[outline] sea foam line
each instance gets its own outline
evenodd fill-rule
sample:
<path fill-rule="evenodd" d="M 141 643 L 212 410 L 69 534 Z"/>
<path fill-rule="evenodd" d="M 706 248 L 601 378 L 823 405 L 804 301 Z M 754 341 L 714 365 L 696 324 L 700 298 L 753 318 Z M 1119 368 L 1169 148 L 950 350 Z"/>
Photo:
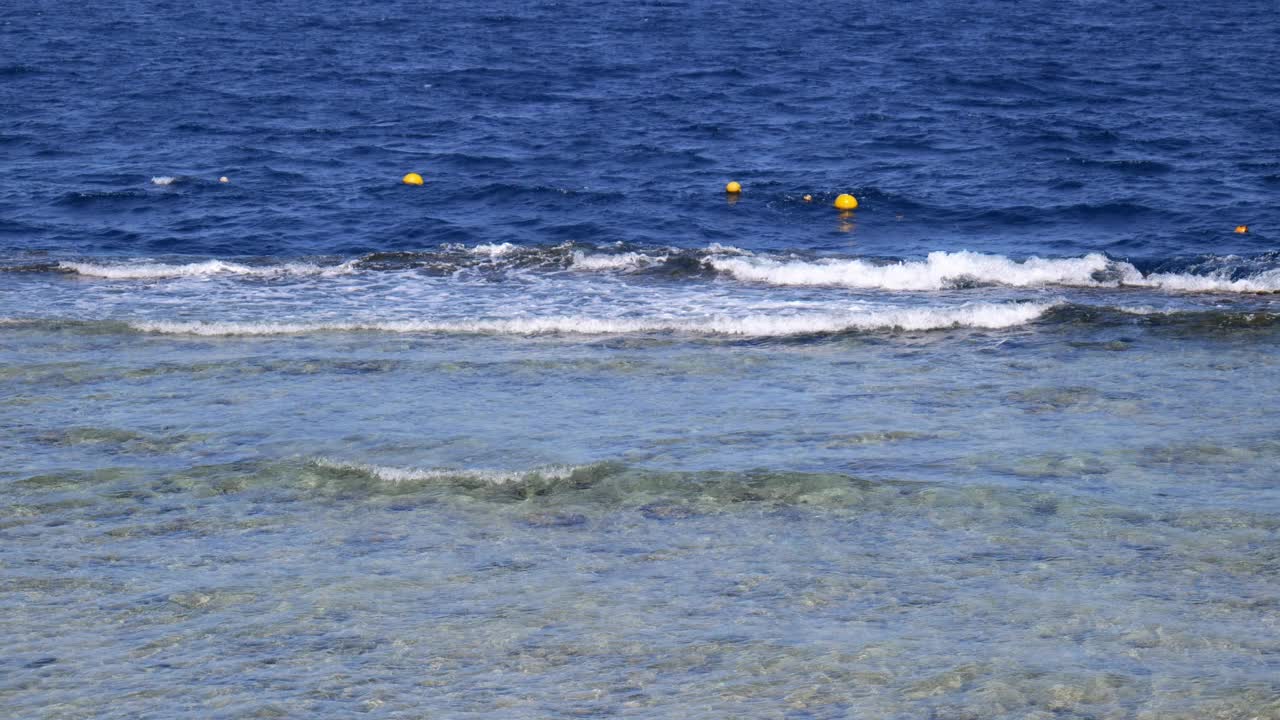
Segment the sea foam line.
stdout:
<path fill-rule="evenodd" d="M 208 336 L 254 336 L 363 331 L 419 333 L 518 335 L 564 334 L 594 335 L 674 332 L 692 334 L 761 337 L 772 337 L 884 330 L 924 331 L 962 327 L 996 329 L 1023 325 L 1039 318 L 1057 303 L 975 303 L 949 308 L 899 308 L 844 314 L 718 316 L 680 319 L 647 317 L 641 318 L 603 318 L 583 316 L 555 316 L 459 321 L 392 320 L 327 323 L 235 321 L 146 321 L 129 323 L 135 329 L 147 333 Z"/>
<path fill-rule="evenodd" d="M 966 251 L 952 252 L 937 251 L 929 254 L 925 261 L 906 261 L 890 264 L 877 264 L 860 259 L 782 260 L 767 258 L 707 258 L 706 263 L 713 268 L 741 280 L 787 286 L 838 286 L 865 289 L 908 290 L 935 290 L 949 288 L 963 282 L 972 282 L 1020 287 L 1051 285 L 1096 285 L 1095 276 L 1114 267 L 1113 262 L 1101 254 L 1093 253 L 1080 258 L 1064 259 L 1044 259 L 1033 257 L 1021 262 L 998 255 L 988 255 Z"/>
<path fill-rule="evenodd" d="M 1247 278 L 1233 279 L 1222 273 L 1203 275 L 1172 273 L 1143 274 L 1128 262 L 1112 260 L 1099 253 L 1091 253 L 1080 258 L 1048 259 L 1033 257 L 1019 262 L 1000 255 L 989 255 L 967 251 L 953 252 L 938 251 L 929 254 L 925 260 L 880 264 L 857 259 L 785 260 L 762 257 L 708 257 L 703 261 L 710 267 L 740 280 L 782 286 L 823 286 L 912 291 L 940 290 L 967 284 L 997 285 L 1015 287 L 1068 286 L 1079 287 L 1139 287 L 1188 292 L 1266 293 L 1280 291 L 1280 269 L 1272 269 Z"/>
<path fill-rule="evenodd" d="M 496 258 L 509 255 L 519 250 L 519 247 L 509 242 L 504 242 L 499 244 L 486 243 L 477 245 L 466 250 L 472 254 L 480 256 L 487 256 L 491 258 Z"/>
<path fill-rule="evenodd" d="M 1186 292 L 1272 293 L 1280 291 L 1280 267 L 1245 278 L 1232 279 L 1221 273 L 1206 275 L 1196 275 L 1169 273 L 1154 273 L 1136 280 L 1125 280 L 1124 284 Z"/>
<path fill-rule="evenodd" d="M 149 263 L 108 264 L 60 261 L 59 268 L 85 276 L 109 279 L 152 279 L 214 276 L 219 275 L 233 275 L 263 277 L 273 277 L 291 275 L 309 275 L 332 276 L 354 273 L 356 261 L 348 261 L 336 266 L 322 266 L 309 263 L 291 263 L 256 266 L 218 260 L 208 260 L 200 262 L 181 264 Z"/>
<path fill-rule="evenodd" d="M 1135 287 L 1193 293 L 1280 293 L 1280 268 L 1269 269 L 1243 278 L 1233 278 L 1229 269 L 1206 274 L 1172 273 L 1144 274 L 1131 264 L 1095 252 L 1076 258 L 1051 259 L 1032 257 L 1018 261 L 1004 256 L 967 251 L 930 253 L 926 259 L 883 264 L 857 258 L 828 258 L 812 260 L 753 255 L 741 249 L 714 244 L 701 251 L 685 251 L 674 248 L 650 252 L 629 251 L 614 254 L 576 250 L 569 255 L 569 268 L 585 272 L 626 273 L 660 264 L 679 254 L 694 252 L 705 266 L 740 281 L 780 286 L 846 287 L 858 289 L 896 291 L 930 291 L 974 285 L 1017 287 L 1041 287 L 1052 286 L 1110 288 Z M 85 276 L 119 280 L 203 277 L 222 275 L 255 277 L 348 275 L 362 270 L 360 257 L 335 266 L 303 262 L 257 265 L 214 259 L 183 264 L 148 262 L 60 262 L 58 268 Z M 476 245 L 465 249 L 470 255 L 498 262 L 517 262 L 526 249 L 509 243 Z"/>
<path fill-rule="evenodd" d="M 416 482 L 431 482 L 445 480 L 464 480 L 496 486 L 519 483 L 534 477 L 550 480 L 565 480 L 582 468 L 578 466 L 550 466 L 524 471 L 509 471 L 489 469 L 426 469 L 406 468 L 342 461 L 325 458 L 319 458 L 314 461 L 315 466 L 342 471 L 354 471 L 368 475 L 386 483 L 394 485 Z"/>
<path fill-rule="evenodd" d="M 661 255 L 657 256 L 634 252 L 629 252 L 618 254 L 588 254 L 581 251 L 575 251 L 572 255 L 572 267 L 577 270 L 598 271 L 621 270 L 633 270 L 663 263 L 668 259 L 669 255 Z"/>

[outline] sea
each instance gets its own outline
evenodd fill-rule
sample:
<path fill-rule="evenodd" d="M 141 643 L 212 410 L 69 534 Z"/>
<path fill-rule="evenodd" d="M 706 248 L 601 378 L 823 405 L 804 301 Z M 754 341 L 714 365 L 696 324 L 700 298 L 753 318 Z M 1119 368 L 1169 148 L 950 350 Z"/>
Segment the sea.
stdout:
<path fill-rule="evenodd" d="M 1274 1 L 1122 3 L 1070 0 L 800 3 L 682 0 L 414 3 L 11 0 L 0 7 L 0 718 L 605 718 L 1258 720 L 1280 718 L 1280 18 Z"/>

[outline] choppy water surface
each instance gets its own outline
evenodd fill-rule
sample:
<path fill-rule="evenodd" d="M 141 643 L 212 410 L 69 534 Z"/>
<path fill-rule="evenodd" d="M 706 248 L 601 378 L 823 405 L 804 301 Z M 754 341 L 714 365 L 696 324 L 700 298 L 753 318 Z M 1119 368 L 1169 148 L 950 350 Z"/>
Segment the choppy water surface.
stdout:
<path fill-rule="evenodd" d="M 339 7 L 323 2 L 262 13 L 196 4 L 66 9 L 23 2 L 0 16 L 0 706 L 8 717 L 226 717 L 1161 718 L 1280 718 L 1280 249 L 1274 245 L 1277 82 L 1268 65 L 1277 20 L 1266 4 L 1128 9 L 1079 4 L 778 8 L 692 3 Z M 839 215 L 829 205 L 844 190 L 860 196 L 857 213 Z M 428 176 L 420 189 L 397 184 L 409 169 Z M 730 177 L 747 187 L 736 201 L 719 191 Z"/>

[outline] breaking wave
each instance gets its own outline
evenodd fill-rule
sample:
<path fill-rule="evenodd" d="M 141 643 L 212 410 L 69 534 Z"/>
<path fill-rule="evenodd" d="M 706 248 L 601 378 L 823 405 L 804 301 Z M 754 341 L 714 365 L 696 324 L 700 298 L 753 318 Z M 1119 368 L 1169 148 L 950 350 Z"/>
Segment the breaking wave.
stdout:
<path fill-rule="evenodd" d="M 110 279 L 152 279 L 233 275 L 260 277 L 274 277 L 292 275 L 311 275 L 328 276 L 349 274 L 355 272 L 354 260 L 333 266 L 325 266 L 301 262 L 267 265 L 252 265 L 216 260 L 207 261 L 183 264 L 143 263 L 106 264 L 83 262 L 62 262 L 57 266 L 62 270 L 86 276 Z"/>
<path fill-rule="evenodd" d="M 498 244 L 480 244 L 468 249 L 472 254 L 480 256 L 486 256 L 490 258 L 496 258 L 508 255 L 517 250 L 517 246 L 509 242 L 505 242 Z"/>
<path fill-rule="evenodd" d="M 1248 277 L 1235 278 L 1225 269 L 1210 274 L 1158 273 L 1144 274 L 1128 262 L 1113 260 L 1099 253 L 1092 253 L 1079 258 L 1049 259 L 1034 257 L 1018 261 L 999 255 L 989 255 L 966 251 L 950 252 L 937 251 L 929 254 L 925 260 L 880 264 L 860 259 L 785 260 L 763 257 L 733 258 L 709 257 L 705 262 L 717 271 L 740 280 L 782 286 L 824 286 L 909 291 L 926 291 L 989 285 L 1012 287 L 1068 286 L 1073 287 L 1138 287 L 1188 292 L 1266 293 L 1280 291 L 1280 268 L 1273 268 Z"/>
<path fill-rule="evenodd" d="M 459 321 L 397 320 L 337 323 L 222 321 L 147 321 L 129 323 L 134 329 L 149 333 L 209 336 L 280 335 L 325 332 L 375 331 L 379 332 L 517 335 L 565 334 L 594 335 L 661 333 L 755 337 L 777 337 L 885 330 L 920 331 L 960 328 L 1001 329 L 1025 324 L 1040 318 L 1054 303 L 975 303 L 953 307 L 893 308 L 843 314 L 721 316 L 679 319 L 655 317 L 629 318 L 604 318 L 572 315 Z"/>
<path fill-rule="evenodd" d="M 216 320 L 131 321 L 103 319 L 0 317 L 0 330 L 49 330 L 91 334 L 138 333 L 215 337 L 300 335 L 318 333 L 363 332 L 531 336 L 546 335 L 602 336 L 607 335 L 680 333 L 688 336 L 756 338 L 820 337 L 855 332 L 944 330 L 954 328 L 996 329 L 1014 328 L 1035 323 L 1048 327 L 1069 325 L 1132 326 L 1208 335 L 1280 328 L 1280 313 L 1259 309 L 1226 309 L 1188 310 L 1141 305 L 1126 306 L 1080 304 L 1063 301 L 1047 304 L 1018 303 L 961 305 L 954 308 L 883 309 L 848 315 L 754 315 L 678 319 L 660 318 L 593 318 L 577 316 L 559 316 L 461 321 L 376 320 L 341 322 L 220 321 Z"/>
<path fill-rule="evenodd" d="M 85 276 L 119 280 L 220 276 L 275 277 L 308 275 L 320 277 L 402 270 L 446 275 L 469 269 L 498 274 L 525 271 L 627 274 L 656 271 L 674 276 L 718 276 L 747 283 L 787 287 L 826 287 L 890 291 L 932 291 L 988 287 L 1033 288 L 1056 287 L 1089 288 L 1142 288 L 1179 293 L 1280 293 L 1280 258 L 1268 256 L 1252 259 L 1224 256 L 1193 264 L 1174 261 L 1145 272 L 1129 262 L 1094 252 L 1077 258 L 1029 258 L 1018 260 L 1001 255 L 962 251 L 935 251 L 922 260 L 854 258 L 809 258 L 783 254 L 763 255 L 716 243 L 701 249 L 660 248 L 634 249 L 621 246 L 595 247 L 568 244 L 546 247 L 525 247 L 506 242 L 471 246 L 449 245 L 430 251 L 367 254 L 336 264 L 312 260 L 269 263 L 212 259 L 189 263 L 144 261 L 62 261 L 55 268 Z"/>
<path fill-rule="evenodd" d="M 573 252 L 572 261 L 572 267 L 579 270 L 596 271 L 618 270 L 625 271 L 634 270 L 662 263 L 670 257 L 666 255 L 653 256 L 635 252 L 628 252 L 620 254 L 588 254 L 581 251 Z"/>
<path fill-rule="evenodd" d="M 783 260 L 768 258 L 710 258 L 706 261 L 716 270 L 741 280 L 791 286 L 839 286 L 856 288 L 898 290 L 939 290 L 969 284 L 995 284 L 1020 287 L 1054 284 L 1083 285 L 1097 283 L 1097 275 L 1113 267 L 1113 263 L 1101 254 L 1091 254 L 1081 258 L 1058 260 L 1034 258 L 1019 262 L 997 255 L 986 255 L 963 251 L 958 253 L 934 252 L 924 261 L 905 261 L 889 264 L 879 264 L 859 259 Z"/>
<path fill-rule="evenodd" d="M 1128 285 L 1186 292 L 1270 293 L 1280 292 L 1280 267 L 1244 278 L 1231 278 L 1227 272 L 1221 272 L 1209 275 L 1199 275 L 1168 273 L 1154 273 L 1133 281 L 1125 281 Z"/>
<path fill-rule="evenodd" d="M 565 480 L 591 466 L 551 466 L 523 471 L 512 471 L 488 469 L 451 469 L 447 468 L 429 469 L 406 468 L 340 461 L 327 458 L 319 458 L 313 462 L 318 467 L 335 470 L 362 473 L 387 484 L 396 485 L 428 483 L 438 481 L 469 482 L 482 485 L 499 486 L 516 484 L 535 479 L 554 481 Z"/>

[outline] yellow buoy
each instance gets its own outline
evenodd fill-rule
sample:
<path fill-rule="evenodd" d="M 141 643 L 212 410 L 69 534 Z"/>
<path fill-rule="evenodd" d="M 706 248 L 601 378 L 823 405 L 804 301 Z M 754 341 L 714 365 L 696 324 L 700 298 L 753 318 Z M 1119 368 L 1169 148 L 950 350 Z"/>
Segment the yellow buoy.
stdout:
<path fill-rule="evenodd" d="M 812 202 L 812 195 L 808 194 L 807 194 L 803 196 L 803 201 L 807 203 Z"/>
<path fill-rule="evenodd" d="M 729 193 L 737 193 L 741 192 L 741 186 L 739 182 L 735 181 L 729 181 L 725 187 L 725 191 Z"/>
<path fill-rule="evenodd" d="M 221 183 L 228 183 L 229 181 L 228 177 L 222 175 L 219 179 L 220 184 Z"/>
<path fill-rule="evenodd" d="M 1244 234 L 1248 232 L 1248 225 L 1240 225 L 1235 228 L 1234 232 L 1238 234 Z"/>
<path fill-rule="evenodd" d="M 858 202 L 855 197 L 849 194 L 840 194 L 835 200 L 833 204 L 836 209 L 843 210 L 852 210 L 858 208 Z"/>
<path fill-rule="evenodd" d="M 423 185 L 423 179 L 421 175 L 411 171 L 402 178 L 402 183 L 409 185 L 415 185 L 419 186 Z"/>

